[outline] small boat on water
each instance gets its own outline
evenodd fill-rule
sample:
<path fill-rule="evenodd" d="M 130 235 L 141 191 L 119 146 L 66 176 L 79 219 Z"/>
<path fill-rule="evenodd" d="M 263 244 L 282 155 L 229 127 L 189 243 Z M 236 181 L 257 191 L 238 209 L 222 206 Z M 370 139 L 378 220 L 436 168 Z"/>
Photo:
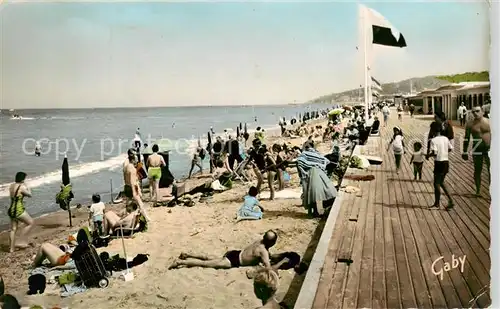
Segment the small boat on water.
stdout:
<path fill-rule="evenodd" d="M 13 120 L 22 120 L 23 118 L 23 117 L 17 114 L 13 114 L 15 115 L 12 115 L 10 119 Z"/>

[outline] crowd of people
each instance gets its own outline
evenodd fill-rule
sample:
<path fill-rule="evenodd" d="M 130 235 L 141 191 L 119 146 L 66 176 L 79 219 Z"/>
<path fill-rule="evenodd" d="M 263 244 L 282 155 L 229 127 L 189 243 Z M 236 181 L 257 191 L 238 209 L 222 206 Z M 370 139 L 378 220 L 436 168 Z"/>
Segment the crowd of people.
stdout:
<path fill-rule="evenodd" d="M 173 198 L 169 206 L 173 206 L 183 194 L 212 194 L 232 189 L 233 181 L 242 180 L 249 188 L 237 213 L 237 220 L 262 220 L 265 216 L 265 210 L 258 199 L 267 183 L 270 201 L 275 198 L 275 192 L 285 189 L 293 169 L 297 170 L 302 190 L 302 204 L 311 217 L 319 217 L 321 210 L 326 213 L 335 201 L 338 189 L 331 180 L 332 174 L 342 175 L 339 164 L 343 155 L 357 144 L 364 144 L 370 135 L 379 135 L 381 124 L 377 114 L 382 113 L 384 127 L 389 122 L 390 108 L 386 105 L 374 107 L 368 111 L 368 118 L 364 119 L 364 109 L 345 108 L 341 113 L 330 114 L 328 110 L 305 114 L 302 119 L 292 119 L 288 124 L 284 119 L 279 122 L 282 137 L 308 137 L 301 147 L 287 142 L 268 143 L 264 128 L 257 128 L 251 140 L 248 132 L 236 135 L 216 136 L 214 144 L 208 143 L 207 147 L 198 147 L 193 155 L 188 179 L 192 177 L 194 168 L 198 167 L 199 173 L 203 174 L 203 162 L 208 159 L 211 177 L 203 184 L 183 193 L 172 191 Z M 278 270 L 294 268 L 300 274 L 308 267 L 295 252 L 288 252 L 271 255 L 268 250 L 278 242 L 278 233 L 270 229 L 260 239 L 241 250 L 230 250 L 222 256 L 212 257 L 204 253 L 183 253 L 170 265 L 170 269 L 186 267 L 204 267 L 222 269 L 251 266 L 256 268 L 248 273 L 249 278 L 253 278 L 256 295 L 263 301 L 263 308 L 278 308 L 279 304 L 273 297 L 279 282 Z M 126 201 L 123 215 L 107 209 L 98 194 L 94 194 L 89 209 L 89 225 L 98 237 L 107 237 L 120 228 L 133 229 L 141 227 L 144 232 L 151 220 L 143 200 L 143 190 L 141 182 L 143 166 L 135 147 L 129 150 L 123 166 L 124 192 Z M 444 113 L 438 112 L 430 127 L 427 149 L 424 153 L 424 141 L 414 143 L 411 162 L 414 168 L 414 180 L 421 180 L 424 159 L 434 158 L 434 178 L 435 202 L 430 208 L 440 208 L 441 189 L 449 200 L 446 209 L 452 209 L 454 204 L 445 184 L 446 176 L 449 170 L 449 151 L 453 151 L 454 132 L 452 123 L 446 119 Z M 476 194 L 480 195 L 482 169 L 485 164 L 489 170 L 490 129 L 489 120 L 484 117 L 482 108 L 478 106 L 471 109 L 475 118 L 465 124 L 465 134 L 463 159 L 468 160 L 467 150 L 472 143 Z M 10 188 L 11 202 L 7 212 L 11 219 L 10 252 L 28 246 L 27 236 L 33 225 L 33 220 L 25 209 L 24 198 L 32 196 L 24 181 L 27 175 L 23 172 L 18 172 Z M 154 207 L 159 198 L 159 181 L 162 176 L 162 169 L 167 164 L 159 153 L 159 146 L 155 144 L 146 162 L 150 199 Z M 45 243 L 40 246 L 33 263 L 35 268 L 47 259 L 52 266 L 62 266 L 71 259 L 71 253 L 54 244 Z M 388 145 L 394 155 L 397 173 L 401 167 L 401 158 L 406 148 L 403 131 L 400 127 L 393 127 L 393 136 Z M 317 146 L 319 142 L 330 143 L 331 151 L 325 154 L 319 153 Z M 329 117 L 326 127 L 309 121 Z M 18 236 L 20 222 L 25 225 Z M 173 186 L 178 187 L 180 182 L 175 182 Z M 255 181 L 254 185 L 250 185 L 251 180 Z"/>
<path fill-rule="evenodd" d="M 413 150 L 410 164 L 413 164 L 414 176 L 414 180 L 421 180 L 424 159 L 434 158 L 433 180 L 435 200 L 433 204 L 429 206 L 429 209 L 440 209 L 441 190 L 448 199 L 446 210 L 453 209 L 455 204 L 445 182 L 446 177 L 450 170 L 449 153 L 456 150 L 454 139 L 455 136 L 452 121 L 446 118 L 445 112 L 437 111 L 434 116 L 434 121 L 430 124 L 430 128 L 427 136 L 427 150 L 424 156 L 423 147 L 423 141 L 415 141 L 411 147 Z M 490 160 L 489 155 L 491 140 L 491 132 L 489 119 L 484 116 L 484 110 L 482 106 L 474 106 L 471 111 L 473 118 L 466 122 L 466 114 L 467 110 L 462 102 L 457 112 L 459 122 L 460 126 L 465 126 L 465 134 L 462 147 L 462 159 L 466 161 L 469 159 L 469 149 L 470 147 L 473 160 L 474 170 L 475 196 L 481 196 L 481 184 L 483 168 L 485 164 L 490 180 Z M 388 151 L 392 146 L 396 168 L 396 173 L 399 173 L 401 166 L 401 160 L 402 156 L 405 152 L 404 135 L 402 130 L 399 126 L 393 127 L 393 136 L 388 145 Z M 402 108 L 398 107 L 398 119 L 400 119 L 399 112 Z"/>

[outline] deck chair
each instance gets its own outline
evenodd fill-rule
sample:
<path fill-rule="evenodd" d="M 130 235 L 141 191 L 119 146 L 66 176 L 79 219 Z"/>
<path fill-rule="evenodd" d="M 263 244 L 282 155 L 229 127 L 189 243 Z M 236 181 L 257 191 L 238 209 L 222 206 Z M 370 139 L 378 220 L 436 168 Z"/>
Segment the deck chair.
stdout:
<path fill-rule="evenodd" d="M 246 158 L 234 169 L 233 170 L 233 178 L 241 181 L 245 183 L 249 182 L 249 180 L 247 176 L 246 175 L 245 169 L 248 164 L 250 160 L 250 158 Z"/>

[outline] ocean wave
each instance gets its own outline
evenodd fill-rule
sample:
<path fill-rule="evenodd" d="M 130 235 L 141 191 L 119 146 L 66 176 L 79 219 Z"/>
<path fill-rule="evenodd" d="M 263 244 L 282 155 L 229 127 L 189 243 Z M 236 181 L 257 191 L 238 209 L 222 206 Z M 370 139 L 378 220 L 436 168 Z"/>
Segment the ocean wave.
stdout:
<path fill-rule="evenodd" d="M 70 176 L 73 178 L 78 177 L 97 172 L 104 169 L 110 169 L 114 167 L 119 167 L 123 162 L 127 155 L 123 154 L 122 155 L 114 157 L 104 161 L 100 161 L 85 163 L 79 165 L 73 166 L 70 165 Z M 62 181 L 61 180 L 61 170 L 57 170 L 43 175 L 31 178 L 28 178 L 25 182 L 29 188 L 35 188 L 43 185 Z M 9 187 L 11 183 L 5 183 L 0 185 L 0 197 L 9 197 Z"/>
<path fill-rule="evenodd" d="M 55 116 L 51 117 L 44 117 L 39 119 L 57 120 L 82 120 L 87 118 L 85 117 L 62 117 Z"/>
<path fill-rule="evenodd" d="M 10 118 L 10 120 L 35 120 L 35 118 L 33 117 L 23 117 L 19 118 Z"/>

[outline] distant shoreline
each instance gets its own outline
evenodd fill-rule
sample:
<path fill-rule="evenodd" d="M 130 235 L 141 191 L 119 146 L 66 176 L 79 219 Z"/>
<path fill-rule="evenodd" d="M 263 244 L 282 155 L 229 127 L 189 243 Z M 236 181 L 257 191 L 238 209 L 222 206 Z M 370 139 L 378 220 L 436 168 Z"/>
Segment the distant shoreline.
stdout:
<path fill-rule="evenodd" d="M 151 109 L 178 108 L 189 108 L 212 107 L 245 107 L 280 106 L 318 104 L 313 102 L 305 102 L 303 103 L 292 103 L 270 104 L 255 104 L 251 105 L 239 104 L 227 104 L 214 105 L 210 104 L 204 105 L 182 105 L 160 106 L 143 106 L 139 107 L 127 106 L 105 107 L 90 107 L 86 108 L 82 107 L 76 108 L 57 107 L 37 108 L 30 108 L 14 109 L 15 112 L 22 111 L 31 111 L 62 110 L 69 111 L 73 110 L 77 111 L 86 110 L 101 110 L 124 109 L 130 110 Z M 10 108 L 4 108 L 0 110 L 2 112 L 10 112 Z"/>

